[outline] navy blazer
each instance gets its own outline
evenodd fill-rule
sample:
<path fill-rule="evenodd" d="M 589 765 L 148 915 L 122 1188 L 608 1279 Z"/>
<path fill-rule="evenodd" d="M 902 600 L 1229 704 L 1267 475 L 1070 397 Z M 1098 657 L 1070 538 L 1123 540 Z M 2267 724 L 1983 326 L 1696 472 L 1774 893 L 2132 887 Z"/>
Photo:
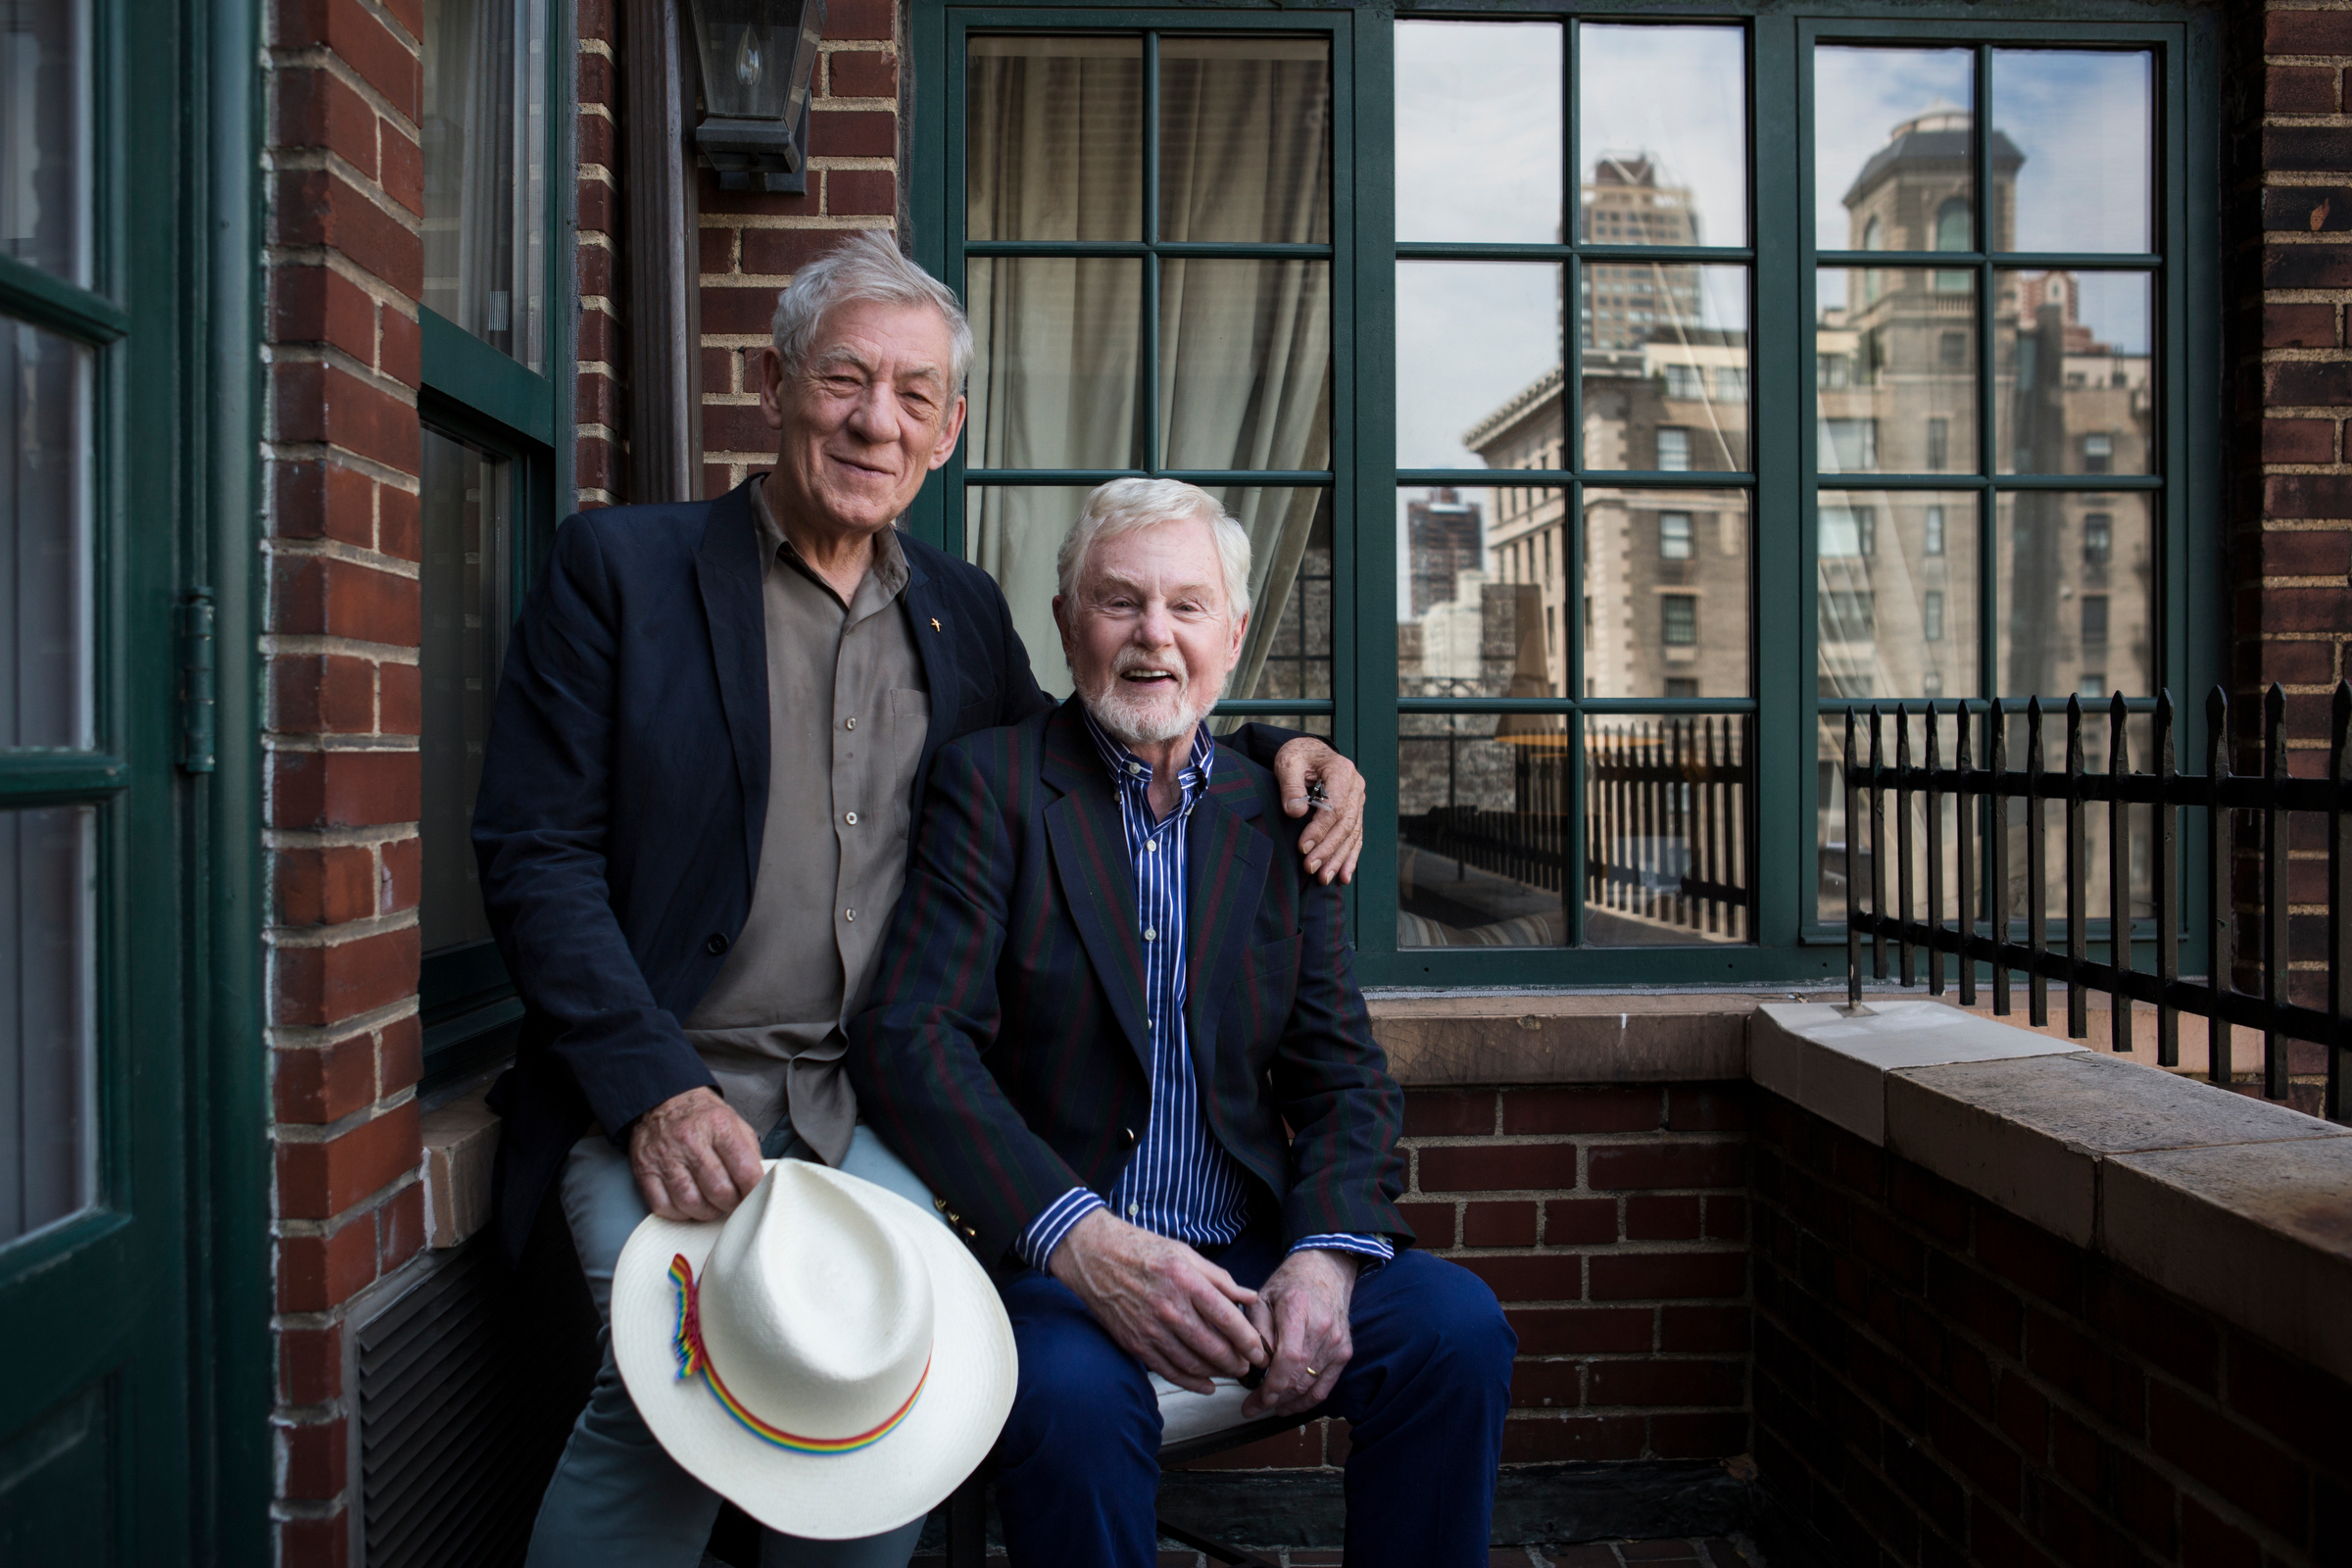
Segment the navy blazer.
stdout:
<path fill-rule="evenodd" d="M 637 1116 L 675 1095 L 715 1084 L 680 1027 L 713 981 L 748 916 L 764 825 L 770 759 L 762 566 L 752 485 L 708 502 L 604 509 L 565 519 L 506 652 L 474 815 L 473 835 L 487 915 L 525 1009 L 514 1067 L 494 1088 L 490 1102 L 505 1120 L 494 1186 L 495 1212 L 511 1256 L 518 1253 L 567 1150 L 594 1122 L 620 1143 Z M 901 598 L 930 692 L 930 723 L 911 790 L 910 821 L 917 819 L 931 760 L 946 741 L 1049 710 L 1000 589 L 982 569 L 901 533 L 909 578 Z M 1291 732 L 1254 724 L 1233 737 L 1267 763 Z"/>

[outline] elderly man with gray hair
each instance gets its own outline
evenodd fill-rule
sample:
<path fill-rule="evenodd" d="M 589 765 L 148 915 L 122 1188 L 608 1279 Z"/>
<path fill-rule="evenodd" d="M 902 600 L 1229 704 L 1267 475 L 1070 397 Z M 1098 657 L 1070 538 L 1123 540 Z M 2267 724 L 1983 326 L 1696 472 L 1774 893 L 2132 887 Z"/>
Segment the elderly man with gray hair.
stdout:
<path fill-rule="evenodd" d="M 1340 893 L 1299 868 L 1275 777 L 1212 736 L 1206 720 L 1239 658 L 1250 616 L 1248 535 L 1206 493 L 1176 481 L 1126 479 L 1097 489 L 1061 549 L 1054 613 L 1077 694 L 1058 709 L 948 744 L 938 757 L 872 1002 L 852 1027 L 849 1070 L 874 1127 L 901 1152 L 1000 1284 L 1020 1356 L 1015 1403 L 993 1459 L 1005 1541 L 1015 1568 L 1141 1568 L 1154 1561 L 1154 1500 L 1164 1418 L 1153 1379 L 1205 1396 L 1254 1383 L 1239 1416 L 1334 1414 L 1350 1421 L 1346 1557 L 1351 1568 L 1466 1568 L 1484 1564 L 1515 1340 L 1490 1289 L 1465 1269 L 1415 1251 L 1399 1212 L 1401 1102 L 1351 972 Z"/>
<path fill-rule="evenodd" d="M 506 653 L 473 829 L 487 913 L 524 1008 L 514 1066 L 492 1094 L 505 1121 L 496 1203 L 504 1241 L 516 1256 L 550 1194 L 556 1195 L 600 1314 L 608 1317 L 613 1261 L 642 1218 L 717 1220 L 760 1181 L 762 1157 L 807 1157 L 870 1178 L 930 1208 L 929 1195 L 863 1124 L 843 1068 L 844 1021 L 866 1003 L 904 875 L 910 822 L 931 759 L 952 739 L 1047 709 L 999 588 L 979 569 L 898 530 L 896 523 L 959 439 L 972 334 L 953 294 L 877 235 L 858 235 L 802 270 L 782 297 L 758 371 L 761 413 L 779 438 L 775 468 L 710 502 L 605 509 L 566 519 Z M 543 1501 L 528 1559 L 535 1568 L 697 1568 L 720 1503 L 648 1435 L 609 1354 Z M 1280 774 L 1309 875 L 1346 877 L 1360 842 L 1361 780 L 1321 742 L 1261 729 L 1248 743 Z M 888 1536 L 844 1544 L 765 1537 L 762 1562 L 896 1567 L 909 1554 L 919 1521 Z M 1320 781 L 1342 809 L 1309 815 L 1309 783 Z"/>

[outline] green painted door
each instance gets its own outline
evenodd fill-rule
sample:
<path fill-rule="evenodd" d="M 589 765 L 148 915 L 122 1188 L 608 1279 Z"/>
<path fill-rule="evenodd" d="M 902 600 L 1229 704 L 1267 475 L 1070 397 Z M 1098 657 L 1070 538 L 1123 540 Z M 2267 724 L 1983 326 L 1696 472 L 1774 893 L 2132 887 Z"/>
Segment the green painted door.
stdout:
<path fill-rule="evenodd" d="M 191 974 L 189 927 L 203 882 L 190 838 L 198 796 L 181 755 L 176 650 L 191 612 L 189 398 L 183 393 L 190 232 L 179 154 L 192 74 L 177 8 L 123 0 L 0 0 L 0 1563 L 184 1562 L 196 1553 L 191 1478 L 207 1461 L 192 1393 L 197 1206 L 187 1140 L 191 1027 L 203 990 Z"/>

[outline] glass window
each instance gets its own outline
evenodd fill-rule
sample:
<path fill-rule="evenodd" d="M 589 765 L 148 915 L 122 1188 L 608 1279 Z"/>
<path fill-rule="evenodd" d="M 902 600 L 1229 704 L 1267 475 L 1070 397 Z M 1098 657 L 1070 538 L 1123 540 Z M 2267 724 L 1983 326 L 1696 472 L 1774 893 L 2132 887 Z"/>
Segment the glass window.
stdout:
<path fill-rule="evenodd" d="M 0 253 L 82 287 L 91 284 L 91 192 L 95 183 L 90 149 L 89 55 L 92 7 L 89 3 L 28 3 L 12 0 L 0 8 Z"/>
<path fill-rule="evenodd" d="M 0 1246 L 86 1208 L 95 1200 L 94 808 L 65 807 L 0 813 L 0 997 L 8 1000 L 6 1028 L 0 1028 Z"/>
<path fill-rule="evenodd" d="M 2085 567 L 2103 567 L 2109 563 L 2113 546 L 2112 518 L 2107 513 L 2093 512 L 2084 514 L 2082 522 L 2082 560 Z"/>
<path fill-rule="evenodd" d="M 1696 597 L 1688 595 L 1665 595 L 1660 598 L 1661 642 L 1670 647 L 1694 647 L 1698 640 L 1698 614 Z"/>
<path fill-rule="evenodd" d="M 423 554 L 421 576 L 423 629 L 419 654 L 422 708 L 423 803 L 419 829 L 423 866 L 419 917 L 423 951 L 427 956 L 487 939 L 491 933 L 481 902 L 469 829 L 510 612 L 512 464 L 427 427 L 422 433 L 421 512 Z"/>
<path fill-rule="evenodd" d="M 1922 600 L 1922 634 L 1925 641 L 1937 642 L 1943 639 L 1943 619 L 1944 596 L 1941 590 L 1931 589 L 1924 592 Z"/>
<path fill-rule="evenodd" d="M 1683 427 L 1661 426 L 1656 429 L 1656 467 L 1661 471 L 1676 472 L 1689 471 L 1690 467 L 1690 432 Z"/>
<path fill-rule="evenodd" d="M 0 629 L 0 747 L 86 749 L 94 744 L 91 599 L 91 404 L 94 356 L 90 349 L 24 322 L 0 319 L 0 604 L 7 612 Z"/>
<path fill-rule="evenodd" d="M 2081 638 L 2083 649 L 2104 648 L 2108 640 L 2109 614 L 2109 601 L 2106 595 L 2083 595 L 2081 601 Z"/>
<path fill-rule="evenodd" d="M 535 371 L 547 368 L 548 30 L 546 0 L 423 0 L 421 145 L 424 163 L 424 305 Z"/>
<path fill-rule="evenodd" d="M 1926 556 L 1942 556 L 1945 552 L 1945 521 L 1943 510 L 1940 506 L 1931 505 L 1923 508 L 1922 524 L 1922 553 Z"/>
<path fill-rule="evenodd" d="M 1692 557 L 1693 533 L 1690 514 L 1683 513 L 1660 513 L 1658 520 L 1658 542 L 1660 559 L 1671 561 L 1688 561 Z"/>

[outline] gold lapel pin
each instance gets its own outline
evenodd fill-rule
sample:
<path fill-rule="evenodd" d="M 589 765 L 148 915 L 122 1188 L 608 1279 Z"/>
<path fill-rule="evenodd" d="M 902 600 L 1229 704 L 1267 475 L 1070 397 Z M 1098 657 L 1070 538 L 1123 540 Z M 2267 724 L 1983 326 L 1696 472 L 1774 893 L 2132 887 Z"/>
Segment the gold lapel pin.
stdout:
<path fill-rule="evenodd" d="M 941 631 L 941 623 L 938 618 L 932 617 L 929 622 L 932 628 L 936 632 Z"/>

